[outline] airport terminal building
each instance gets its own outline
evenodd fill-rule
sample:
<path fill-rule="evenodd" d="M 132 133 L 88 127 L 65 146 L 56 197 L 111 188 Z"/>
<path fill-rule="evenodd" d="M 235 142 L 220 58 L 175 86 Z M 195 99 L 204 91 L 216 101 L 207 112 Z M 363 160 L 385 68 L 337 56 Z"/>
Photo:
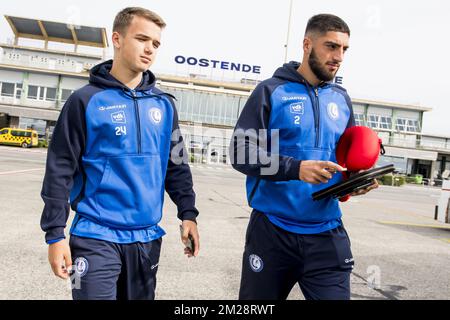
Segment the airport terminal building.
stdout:
<path fill-rule="evenodd" d="M 0 45 L 0 127 L 35 128 L 41 137 L 50 136 L 63 105 L 73 91 L 85 85 L 88 80 L 90 68 L 105 60 L 106 50 L 109 46 L 105 28 L 82 26 L 69 26 L 63 23 L 18 17 L 4 16 L 14 35 L 14 41 Z M 181 129 L 185 139 L 191 161 L 212 164 L 228 163 L 228 147 L 234 126 L 249 96 L 257 82 L 242 77 L 241 81 L 227 82 L 210 79 L 191 74 L 185 76 L 162 74 L 157 74 L 157 86 L 176 97 Z M 398 171 L 407 174 L 421 174 L 428 180 L 439 184 L 450 172 L 450 137 L 427 135 L 422 133 L 423 114 L 433 110 L 426 107 L 360 99 L 353 99 L 353 107 L 357 124 L 367 126 L 377 131 L 385 146 L 386 154 L 380 158 L 380 163 L 394 163 Z M 41 43 L 41 46 L 26 46 L 18 44 L 21 38 L 33 39 Z M 99 54 L 78 53 L 79 46 L 98 48 Z M 69 49 L 63 51 L 49 48 L 49 42 L 65 44 Z"/>

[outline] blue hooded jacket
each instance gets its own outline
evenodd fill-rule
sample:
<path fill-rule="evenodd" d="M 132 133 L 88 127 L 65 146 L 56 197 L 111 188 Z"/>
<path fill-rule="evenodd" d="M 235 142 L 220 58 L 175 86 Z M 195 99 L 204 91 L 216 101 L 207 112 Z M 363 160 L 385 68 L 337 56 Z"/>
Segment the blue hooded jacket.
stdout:
<path fill-rule="evenodd" d="M 69 215 L 69 204 L 76 213 L 70 234 L 122 243 L 151 241 L 165 233 L 157 224 L 161 219 L 165 189 L 177 206 L 179 219 L 195 221 L 197 214 L 191 172 L 185 161 L 187 157 L 182 137 L 179 131 L 177 112 L 172 98 L 155 87 L 155 76 L 149 71 L 144 72 L 142 82 L 135 90 L 130 90 L 111 75 L 112 59 L 96 66 L 91 70 L 89 84 L 74 92 L 65 103 L 55 127 L 47 158 L 46 170 L 41 195 L 45 204 L 41 219 L 41 227 L 46 233 L 46 243 L 52 243 L 64 238 L 64 231 Z M 180 161 L 172 161 L 170 153 L 179 156 Z"/>
<path fill-rule="evenodd" d="M 262 82 L 254 89 L 237 122 L 230 147 L 233 168 L 247 175 L 246 189 L 249 206 L 267 215 L 271 222 L 288 231 L 301 234 L 314 234 L 335 228 L 341 224 L 341 213 L 338 200 L 330 198 L 319 201 L 313 201 L 311 194 L 341 180 L 342 176 L 339 172 L 326 184 L 311 184 L 299 180 L 299 168 L 302 160 L 319 160 L 336 162 L 335 148 L 345 129 L 355 124 L 351 101 L 345 89 L 335 84 L 323 83 L 317 87 L 312 87 L 297 71 L 300 64 L 296 62 L 291 62 L 276 70 L 272 78 Z"/>

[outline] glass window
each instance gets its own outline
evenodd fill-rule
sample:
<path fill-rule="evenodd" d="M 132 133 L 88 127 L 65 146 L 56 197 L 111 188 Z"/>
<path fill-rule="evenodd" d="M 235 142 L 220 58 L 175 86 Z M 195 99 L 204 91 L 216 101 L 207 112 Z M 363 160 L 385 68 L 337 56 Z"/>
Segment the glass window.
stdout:
<path fill-rule="evenodd" d="M 192 119 L 188 101 L 188 96 L 185 90 L 180 90 L 180 105 L 185 115 L 185 120 L 190 121 L 192 121 Z"/>
<path fill-rule="evenodd" d="M 227 107 L 228 111 L 229 110 L 226 124 L 231 126 L 235 124 L 237 121 L 236 115 L 236 111 L 238 106 L 239 101 L 239 97 L 235 96 L 230 96 L 229 104 Z"/>
<path fill-rule="evenodd" d="M 40 87 L 39 90 L 40 88 L 39 93 L 39 100 L 44 100 L 44 87 Z"/>
<path fill-rule="evenodd" d="M 198 105 L 199 103 L 200 116 L 201 122 L 206 123 L 211 121 L 206 120 L 208 119 L 208 105 L 207 101 L 208 95 L 207 93 L 197 93 L 196 95 Z"/>
<path fill-rule="evenodd" d="M 28 88 L 28 98 L 31 99 L 37 99 L 38 95 L 38 91 L 39 87 L 37 86 L 30 85 Z"/>
<path fill-rule="evenodd" d="M 419 122 L 416 120 L 408 120 L 407 125 L 407 131 L 410 132 L 420 132 L 419 127 Z"/>
<path fill-rule="evenodd" d="M 377 115 L 368 115 L 368 126 L 371 128 L 377 129 L 379 125 L 378 124 L 379 120 L 379 116 Z"/>
<path fill-rule="evenodd" d="M 70 96 L 73 92 L 75 90 L 66 89 L 62 89 L 61 94 L 61 101 L 63 102 L 67 101 Z"/>
<path fill-rule="evenodd" d="M 19 126 L 20 128 L 29 129 L 33 129 L 37 131 L 39 135 L 44 135 L 45 133 L 47 123 L 45 120 L 41 120 L 30 118 L 20 117 L 19 120 Z"/>
<path fill-rule="evenodd" d="M 188 116 L 186 111 L 186 107 L 184 101 L 184 96 L 182 91 L 180 90 L 174 90 L 174 94 L 175 93 L 178 100 L 178 105 L 177 103 L 179 114 L 179 116 L 181 120 L 188 120 Z"/>
<path fill-rule="evenodd" d="M 239 117 L 248 99 L 247 97 L 242 97 L 244 96 L 240 97 L 239 104 L 239 109 L 237 114 L 237 118 Z"/>
<path fill-rule="evenodd" d="M 214 100 L 215 95 L 212 94 L 208 94 L 207 105 L 208 103 L 208 114 L 209 116 L 207 121 L 209 122 L 207 123 L 216 123 L 216 119 L 215 115 L 216 111 L 215 104 L 215 98 Z"/>
<path fill-rule="evenodd" d="M 198 122 L 202 120 L 199 119 L 199 105 L 198 101 L 196 101 L 194 94 L 194 92 L 190 92 L 188 91 L 186 92 L 187 100 L 187 104 L 189 107 L 189 111 L 191 114 L 191 118 L 194 122 Z"/>
<path fill-rule="evenodd" d="M 225 97 L 222 95 L 216 95 L 216 100 L 215 108 L 217 108 L 217 115 L 218 115 L 216 124 L 217 123 L 223 123 L 225 118 L 225 114 L 226 104 Z"/>
<path fill-rule="evenodd" d="M 360 126 L 364 126 L 365 125 L 364 114 L 356 113 L 354 113 L 354 116 L 356 125 Z"/>
<path fill-rule="evenodd" d="M 417 120 L 401 118 L 398 118 L 396 122 L 396 130 L 407 132 L 420 132 L 420 130 L 419 121 Z"/>
<path fill-rule="evenodd" d="M 248 98 L 243 96 L 230 94 L 201 91 L 195 90 L 196 91 L 161 86 L 162 90 L 177 97 L 177 101 L 176 102 L 180 121 L 193 121 L 213 124 L 234 126 L 240 113 Z"/>
<path fill-rule="evenodd" d="M 51 101 L 55 101 L 56 99 L 56 88 L 46 88 L 46 99 L 44 100 Z"/>
<path fill-rule="evenodd" d="M 5 129 L 1 131 L 0 130 L 0 134 L 7 134 L 8 133 L 8 129 Z"/>
<path fill-rule="evenodd" d="M 3 96 L 12 97 L 14 96 L 15 84 L 13 83 L 3 82 L 1 88 L 1 95 Z"/>
<path fill-rule="evenodd" d="M 450 162 L 447 161 L 445 164 L 445 166 L 444 170 L 449 170 L 450 172 Z"/>
<path fill-rule="evenodd" d="M 396 121 L 396 130 L 401 131 L 405 131 L 406 127 L 406 120 L 404 119 L 398 118 Z"/>
<path fill-rule="evenodd" d="M 392 129 L 392 121 L 391 117 L 383 116 L 381 116 L 380 119 L 380 127 L 381 129 L 385 129 L 389 130 Z"/>
<path fill-rule="evenodd" d="M 214 97 L 212 94 L 208 93 L 205 98 L 206 103 L 207 107 L 207 117 L 205 122 L 210 123 L 214 123 L 213 114 L 214 116 L 214 101 L 213 97 Z"/>

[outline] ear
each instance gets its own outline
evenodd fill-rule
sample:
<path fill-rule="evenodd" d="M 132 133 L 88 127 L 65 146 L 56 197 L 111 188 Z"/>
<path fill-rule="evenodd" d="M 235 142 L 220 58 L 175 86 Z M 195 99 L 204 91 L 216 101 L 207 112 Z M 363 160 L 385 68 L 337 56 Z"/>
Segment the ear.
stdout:
<path fill-rule="evenodd" d="M 121 45 L 121 39 L 122 37 L 119 32 L 116 31 L 112 33 L 112 37 L 111 38 L 113 45 L 115 49 L 120 49 Z"/>
<path fill-rule="evenodd" d="M 309 55 L 311 51 L 312 47 L 312 41 L 309 37 L 305 37 L 303 41 L 303 50 L 305 54 L 305 55 Z"/>

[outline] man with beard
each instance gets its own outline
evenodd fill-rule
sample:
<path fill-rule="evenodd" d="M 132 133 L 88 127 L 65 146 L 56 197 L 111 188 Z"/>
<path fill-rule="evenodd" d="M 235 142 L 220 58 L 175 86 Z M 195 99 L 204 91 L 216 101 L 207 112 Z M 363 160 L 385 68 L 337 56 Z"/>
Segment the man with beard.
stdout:
<path fill-rule="evenodd" d="M 238 120 L 230 147 L 234 168 L 247 175 L 247 201 L 253 209 L 247 230 L 243 258 L 239 299 L 286 299 L 294 285 L 298 283 L 306 299 L 350 299 L 350 275 L 354 264 L 348 236 L 343 225 L 338 200 L 330 198 L 318 201 L 312 201 L 312 193 L 341 180 L 344 169 L 336 163 L 335 147 L 345 129 L 355 124 L 351 101 L 344 88 L 331 83 L 339 68 L 349 44 L 350 29 L 340 17 L 329 14 L 318 14 L 308 21 L 303 42 L 303 63 L 291 62 L 278 69 L 272 77 L 259 84 L 252 93 Z M 353 195 L 365 194 L 379 185 L 375 184 Z"/>

